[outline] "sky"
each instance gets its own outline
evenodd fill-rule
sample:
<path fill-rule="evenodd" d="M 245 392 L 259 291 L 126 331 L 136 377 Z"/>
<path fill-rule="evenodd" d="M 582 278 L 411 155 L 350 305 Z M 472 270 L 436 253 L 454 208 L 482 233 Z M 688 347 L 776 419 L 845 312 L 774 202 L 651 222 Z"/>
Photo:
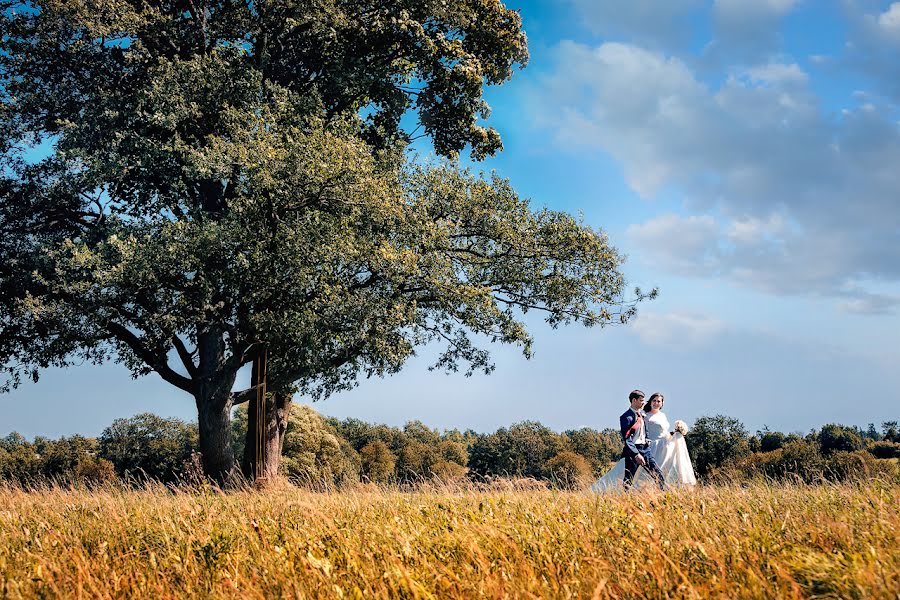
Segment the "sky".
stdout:
<path fill-rule="evenodd" d="M 627 325 L 602 329 L 574 326 L 554 330 L 528 315 L 536 347 L 530 361 L 515 347 L 494 347 L 495 372 L 471 377 L 428 371 L 435 349 L 425 348 L 396 376 L 361 381 L 357 388 L 313 404 L 325 415 L 398 425 L 417 419 L 432 427 L 487 431 L 534 419 L 556 430 L 615 427 L 632 388 L 664 392 L 668 417 L 692 422 L 704 415 L 724 414 L 739 419 L 751 432 L 764 428 L 804 432 L 831 422 L 862 426 L 900 419 L 900 404 L 891 397 L 900 387 L 900 126 L 900 2 L 846 0 L 510 0 L 506 5 L 520 9 L 529 41 L 531 61 L 506 84 L 486 90 L 493 111 L 487 122 L 501 132 L 505 151 L 473 167 L 505 176 L 535 206 L 583 214 L 585 224 L 606 230 L 614 247 L 629 258 L 622 268 L 631 286 L 661 289 L 658 299 L 640 304 L 638 317 Z M 0 435 L 14 429 L 27 437 L 99 433 L 114 419 L 147 411 L 194 420 L 194 400 L 153 375 L 133 381 L 123 366 L 81 366 L 45 372 L 40 380 L 0 397 Z"/>

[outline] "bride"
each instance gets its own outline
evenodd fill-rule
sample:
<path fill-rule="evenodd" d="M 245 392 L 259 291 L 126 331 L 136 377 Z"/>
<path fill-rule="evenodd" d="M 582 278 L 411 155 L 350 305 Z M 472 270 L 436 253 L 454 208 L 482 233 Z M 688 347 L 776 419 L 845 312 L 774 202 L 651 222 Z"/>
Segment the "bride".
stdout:
<path fill-rule="evenodd" d="M 661 410 L 664 404 L 664 395 L 654 392 L 644 406 L 646 435 L 655 460 L 664 475 L 666 486 L 695 485 L 696 480 L 684 437 L 682 432 L 669 433 L 670 425 L 667 417 Z M 625 469 L 625 459 L 622 458 L 605 474 L 591 486 L 591 490 L 596 492 L 612 490 L 623 490 L 623 481 Z M 640 468 L 633 481 L 636 488 L 653 482 L 645 469 Z"/>

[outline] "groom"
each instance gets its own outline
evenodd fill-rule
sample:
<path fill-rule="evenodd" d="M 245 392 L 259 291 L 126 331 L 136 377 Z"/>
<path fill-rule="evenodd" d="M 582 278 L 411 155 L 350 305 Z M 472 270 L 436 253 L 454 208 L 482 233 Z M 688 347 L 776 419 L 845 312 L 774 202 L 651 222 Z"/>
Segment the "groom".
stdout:
<path fill-rule="evenodd" d="M 644 394 L 639 390 L 634 390 L 629 395 L 630 409 L 620 416 L 620 426 L 624 445 L 622 456 L 625 460 L 624 486 L 626 490 L 630 489 L 635 475 L 639 466 L 643 466 L 657 483 L 661 490 L 665 491 L 664 477 L 649 448 L 644 420 L 645 416 L 641 409 L 644 401 Z"/>

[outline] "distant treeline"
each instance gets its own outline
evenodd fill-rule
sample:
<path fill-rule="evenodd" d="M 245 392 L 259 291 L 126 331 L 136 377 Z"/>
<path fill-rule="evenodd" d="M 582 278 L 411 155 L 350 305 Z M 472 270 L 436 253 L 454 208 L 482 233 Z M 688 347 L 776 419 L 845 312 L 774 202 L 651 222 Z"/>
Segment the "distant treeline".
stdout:
<path fill-rule="evenodd" d="M 482 481 L 498 477 L 531 478 L 559 487 L 578 487 L 603 474 L 619 457 L 621 446 L 618 430 L 586 428 L 557 432 L 530 420 L 488 434 L 455 430 L 440 432 L 414 420 L 400 428 L 349 419 L 325 418 L 308 406 L 294 405 L 285 440 L 281 465 L 283 475 L 298 483 L 322 488 L 361 482 L 405 484 L 435 478 L 448 481 L 466 478 Z M 719 414 L 698 419 L 686 438 L 695 469 L 702 481 L 739 480 L 748 478 L 799 479 L 807 482 L 875 477 L 900 481 L 900 433 L 897 421 L 866 429 L 830 424 L 804 435 L 763 430 L 751 435 L 740 421 Z M 44 480 L 102 482 L 122 479 L 137 481 L 149 478 L 165 482 L 188 480 L 198 476 L 197 424 L 146 413 L 115 421 L 96 439 L 77 435 L 53 440 L 39 436 L 30 442 L 14 432 L 0 439 L 0 479 L 24 483 Z M 237 409 L 233 425 L 236 455 L 241 456 L 247 417 L 245 409 Z"/>

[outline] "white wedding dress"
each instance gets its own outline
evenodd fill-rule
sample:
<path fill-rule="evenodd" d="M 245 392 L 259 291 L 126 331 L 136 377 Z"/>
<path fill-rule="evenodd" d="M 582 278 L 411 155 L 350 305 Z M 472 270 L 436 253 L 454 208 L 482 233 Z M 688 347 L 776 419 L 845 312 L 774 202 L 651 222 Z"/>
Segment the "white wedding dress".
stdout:
<path fill-rule="evenodd" d="M 670 424 L 664 413 L 660 411 L 654 415 L 650 415 L 645 418 L 646 435 L 655 460 L 664 475 L 666 486 L 696 485 L 696 479 L 684 437 L 679 433 L 669 434 Z M 613 467 L 591 486 L 591 491 L 597 492 L 610 491 L 624 491 L 623 483 L 625 470 L 625 459 L 621 458 Z M 634 488 L 640 488 L 647 485 L 655 487 L 655 483 L 645 469 L 640 467 L 634 479 Z"/>

